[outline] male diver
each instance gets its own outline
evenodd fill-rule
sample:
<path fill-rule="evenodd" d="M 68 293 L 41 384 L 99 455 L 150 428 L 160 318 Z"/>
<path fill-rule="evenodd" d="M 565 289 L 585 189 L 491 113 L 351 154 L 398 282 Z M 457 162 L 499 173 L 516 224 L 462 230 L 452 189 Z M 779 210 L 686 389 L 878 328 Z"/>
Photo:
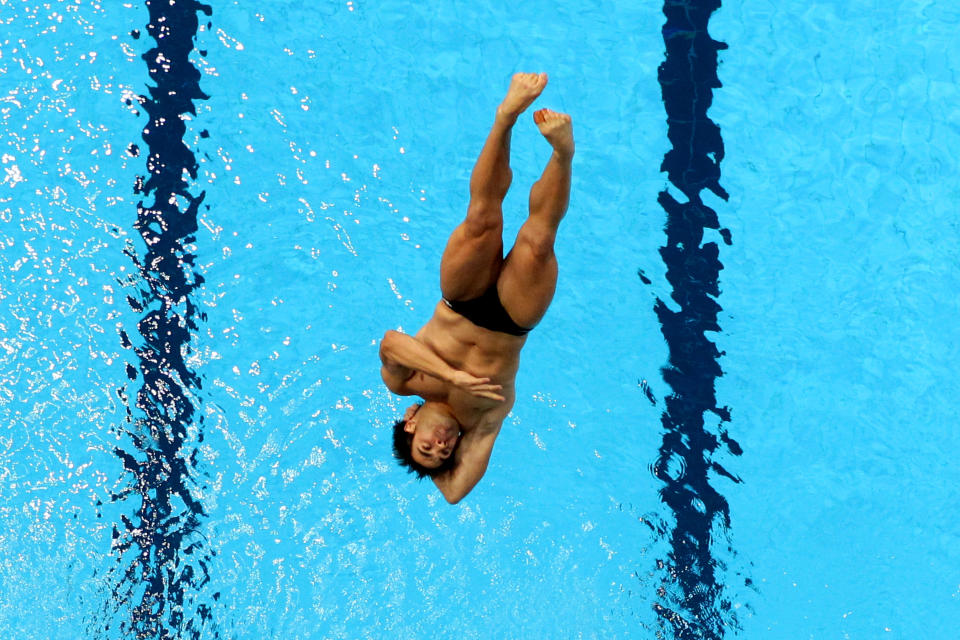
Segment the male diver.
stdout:
<path fill-rule="evenodd" d="M 380 344 L 381 374 L 388 388 L 398 395 L 419 395 L 424 402 L 410 406 L 394 427 L 394 452 L 401 464 L 422 478 L 429 475 L 449 503 L 456 503 L 473 489 L 485 472 L 496 437 L 515 400 L 515 378 L 527 333 L 541 320 L 554 295 L 558 272 L 553 242 L 568 205 L 574 147 L 571 116 L 545 109 L 534 112 L 532 119 L 554 150 L 542 174 L 529 193 L 529 216 L 521 228 L 512 249 L 504 259 L 502 203 L 513 177 L 509 164 L 511 130 L 519 115 L 540 95 L 548 81 L 546 73 L 515 73 L 471 175 L 470 200 L 465 220 L 454 230 L 442 255 L 440 280 L 442 296 L 431 319 L 413 336 L 389 330 Z"/>

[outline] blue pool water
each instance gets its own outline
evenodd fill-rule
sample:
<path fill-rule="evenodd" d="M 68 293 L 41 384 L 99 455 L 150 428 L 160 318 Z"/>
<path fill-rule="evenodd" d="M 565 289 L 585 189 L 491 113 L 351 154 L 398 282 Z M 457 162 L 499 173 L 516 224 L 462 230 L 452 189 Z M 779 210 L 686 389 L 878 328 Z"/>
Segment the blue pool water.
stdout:
<path fill-rule="evenodd" d="M 0 0 L 0 566 L 0 633 L 10 638 L 949 638 L 960 620 L 960 529 L 956 518 L 959 385 L 952 366 L 960 356 L 956 156 L 960 10 L 948 1 L 775 3 L 758 0 L 627 3 L 430 3 L 376 2 L 260 3 L 126 2 Z M 538 103 L 573 114 L 577 148 L 571 206 L 557 239 L 561 276 L 554 304 L 525 347 L 514 406 L 481 485 L 456 507 L 397 467 L 390 458 L 390 426 L 406 405 L 379 381 L 378 342 L 386 329 L 417 330 L 437 302 L 439 253 L 466 208 L 466 181 L 511 74 L 547 70 L 551 82 Z M 512 238 L 524 219 L 527 191 L 550 153 L 529 119 L 516 126 L 505 235 Z"/>

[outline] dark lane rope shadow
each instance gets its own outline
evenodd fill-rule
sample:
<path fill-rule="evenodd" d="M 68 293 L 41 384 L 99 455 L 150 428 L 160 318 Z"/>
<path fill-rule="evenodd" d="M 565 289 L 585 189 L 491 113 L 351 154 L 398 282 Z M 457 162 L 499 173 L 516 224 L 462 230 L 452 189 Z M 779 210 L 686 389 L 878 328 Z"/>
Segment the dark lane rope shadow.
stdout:
<path fill-rule="evenodd" d="M 714 381 L 722 375 L 717 346 L 706 337 L 706 331 L 718 332 L 720 251 L 716 242 L 702 243 L 705 229 L 717 229 L 727 245 L 732 244 L 729 230 L 720 228 L 717 214 L 700 199 L 704 188 L 726 201 L 729 196 L 719 183 L 724 148 L 719 127 L 707 117 L 714 89 L 721 86 L 717 75 L 718 51 L 727 47 L 708 36 L 707 26 L 712 13 L 721 6 L 720 0 L 668 0 L 662 9 L 667 19 L 662 29 L 667 54 L 658 71 L 672 148 L 666 153 L 661 168 L 687 201 L 680 202 L 664 189 L 657 198 L 667 215 L 665 244 L 659 251 L 667 267 L 666 276 L 673 289 L 671 297 L 680 310 L 674 311 L 659 297 L 654 307 L 669 349 L 669 363 L 661 372 L 671 391 L 662 414 L 663 440 L 652 472 L 664 484 L 659 493 L 674 522 L 664 519 L 656 529 L 670 541 L 668 558 L 658 560 L 661 584 L 655 606 L 664 632 L 676 639 L 718 639 L 739 628 L 736 613 L 724 591 L 724 562 L 714 556 L 712 543 L 729 538 L 730 516 L 727 500 L 711 485 L 710 478 L 718 475 L 741 482 L 713 459 L 721 446 L 736 456 L 743 452 L 722 425 L 730 420 L 729 408 L 717 406 Z M 716 415 L 720 424 L 714 433 L 706 427 L 705 413 Z M 649 285 L 650 281 L 640 272 L 641 279 Z"/>
<path fill-rule="evenodd" d="M 141 133 L 146 146 L 147 179 L 138 178 L 134 193 L 154 197 L 150 206 L 138 201 L 136 229 L 146 245 L 142 257 L 131 241 L 126 250 L 138 271 L 125 285 L 137 287 L 138 295 L 126 298 L 134 312 L 140 315 L 137 340 L 120 331 L 123 346 L 136 352 L 140 370 L 127 364 L 129 380 L 143 379 L 132 407 L 125 384 L 117 393 L 127 403 L 127 421 L 118 428 L 129 444 L 114 450 L 134 482 L 111 499 L 116 503 L 139 499 L 136 514 L 114 525 L 112 551 L 121 574 L 114 580 L 111 602 L 106 604 L 105 630 L 120 637 L 155 638 L 219 638 L 209 605 L 197 593 L 209 580 L 209 558 L 200 529 L 206 513 L 194 494 L 198 484 L 196 441 L 203 441 L 202 414 L 194 407 L 202 381 L 183 359 L 190 351 L 191 334 L 205 318 L 190 297 L 204 280 L 194 269 L 196 257 L 186 248 L 196 240 L 197 212 L 205 195 L 192 196 L 185 173 L 195 181 L 199 164 L 183 140 L 186 129 L 183 114 L 196 115 L 193 100 L 208 99 L 199 86 L 200 73 L 189 60 L 198 30 L 198 10 L 209 16 L 212 9 L 193 0 L 145 0 L 150 15 L 147 31 L 157 44 L 142 56 L 154 85 L 138 100 L 150 118 Z M 140 150 L 131 143 L 128 152 L 136 157 Z M 195 435 L 187 437 L 191 426 Z"/>

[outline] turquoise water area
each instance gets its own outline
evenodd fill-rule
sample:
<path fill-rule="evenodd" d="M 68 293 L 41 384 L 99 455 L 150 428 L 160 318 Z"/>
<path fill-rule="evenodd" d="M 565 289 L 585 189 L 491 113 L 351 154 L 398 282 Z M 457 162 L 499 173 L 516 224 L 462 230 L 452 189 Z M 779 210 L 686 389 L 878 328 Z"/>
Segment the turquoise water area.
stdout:
<path fill-rule="evenodd" d="M 723 353 L 715 393 L 732 418 L 722 426 L 744 451 L 714 456 L 740 483 L 714 473 L 710 483 L 729 503 L 730 527 L 716 526 L 709 541 L 721 588 L 712 619 L 677 632 L 655 609 L 685 595 L 670 578 L 672 520 L 653 469 L 662 442 L 668 349 L 653 304 L 677 307 L 662 258 L 665 216 L 656 196 L 669 185 L 659 166 L 670 147 L 657 70 L 664 57 L 662 3 L 440 3 L 364 2 L 213 2 L 211 16 L 200 14 L 191 62 L 207 99 L 193 98 L 182 139 L 199 165 L 188 194 L 200 196 L 196 232 L 181 235 L 184 269 L 203 278 L 188 294 L 198 313 L 179 352 L 198 383 L 180 389 L 194 413 L 169 461 L 185 461 L 182 476 L 160 463 L 154 476 L 126 472 L 119 450 L 143 459 L 136 438 L 148 412 L 136 399 L 143 383 L 142 260 L 149 250 L 137 230 L 138 176 L 149 175 L 148 115 L 137 96 L 147 93 L 150 13 L 145 2 L 0 0 L 0 493 L 0 632 L 18 638 L 134 637 L 273 638 L 627 638 L 950 638 L 960 617 L 959 530 L 953 511 L 960 475 L 955 464 L 958 337 L 957 115 L 960 11 L 950 2 L 725 2 L 709 21 L 712 38 L 725 42 L 709 115 L 723 136 L 722 183 L 729 201 L 702 194 L 733 242 L 710 230 L 704 240 L 719 245 L 719 331 L 706 334 Z M 438 256 L 467 203 L 466 182 L 511 72 L 545 69 L 551 82 L 537 104 L 572 113 L 577 141 L 573 197 L 556 245 L 561 272 L 555 303 L 524 349 L 514 411 L 504 426 L 483 483 L 456 507 L 400 470 L 390 458 L 390 426 L 406 405 L 379 381 L 378 342 L 386 329 L 417 330 L 439 298 Z M 513 186 L 505 204 L 508 239 L 524 220 L 527 192 L 550 152 L 530 121 L 522 119 L 513 137 Z M 183 482 L 158 537 L 141 536 L 143 505 L 156 504 L 172 476 Z M 150 600 L 147 575 L 161 575 L 160 597 Z"/>

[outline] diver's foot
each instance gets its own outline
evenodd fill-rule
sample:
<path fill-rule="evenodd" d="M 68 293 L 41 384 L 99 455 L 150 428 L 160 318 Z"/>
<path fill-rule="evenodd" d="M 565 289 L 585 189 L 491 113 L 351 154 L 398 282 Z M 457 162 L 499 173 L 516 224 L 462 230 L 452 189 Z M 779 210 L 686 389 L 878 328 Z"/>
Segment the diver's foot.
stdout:
<path fill-rule="evenodd" d="M 553 111 L 548 109 L 541 109 L 533 113 L 534 120 L 540 131 L 558 154 L 568 158 L 573 156 L 575 146 L 572 131 L 572 119 L 570 115 Z"/>
<path fill-rule="evenodd" d="M 548 78 L 546 73 L 518 73 L 513 75 L 507 95 L 497 109 L 497 118 L 512 124 L 523 111 L 537 98 L 546 86 Z"/>

